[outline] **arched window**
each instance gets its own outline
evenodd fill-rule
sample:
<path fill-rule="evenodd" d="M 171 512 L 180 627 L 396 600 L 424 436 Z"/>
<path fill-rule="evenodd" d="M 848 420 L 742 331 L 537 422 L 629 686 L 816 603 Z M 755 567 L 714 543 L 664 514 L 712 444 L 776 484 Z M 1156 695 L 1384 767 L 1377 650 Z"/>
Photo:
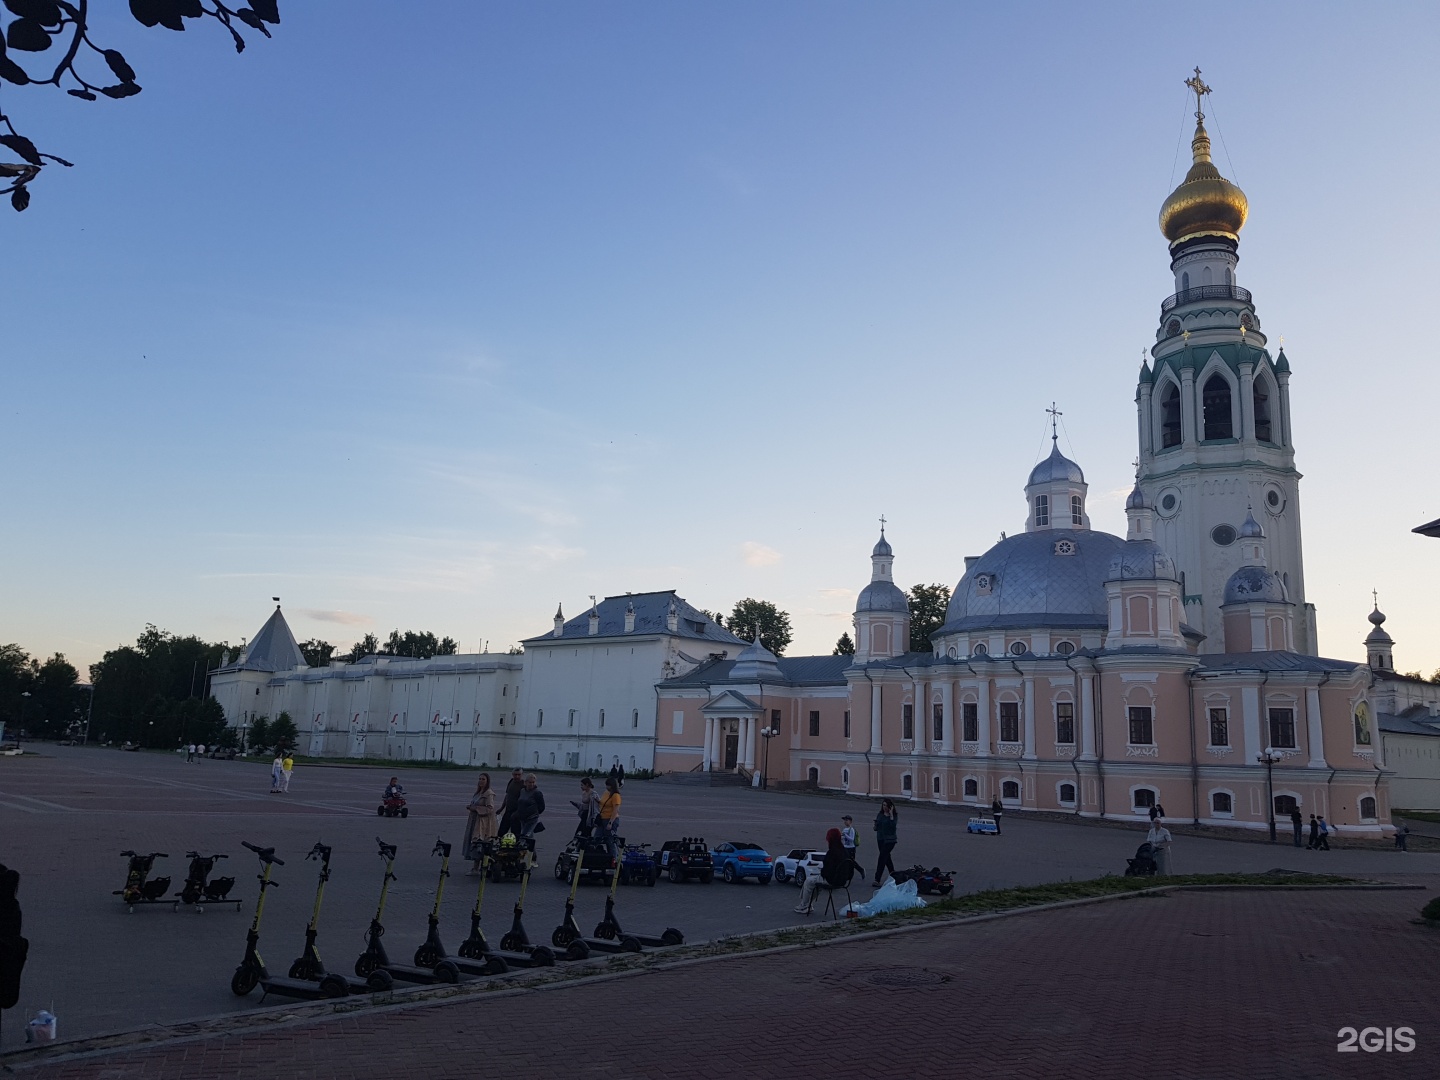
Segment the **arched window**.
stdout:
<path fill-rule="evenodd" d="M 1272 424 L 1269 403 L 1270 397 L 1267 379 L 1262 378 L 1256 378 L 1253 384 L 1253 406 L 1256 438 L 1261 441 L 1272 442 Z"/>
<path fill-rule="evenodd" d="M 936 795 L 941 795 L 941 778 L 936 774 L 932 779 L 932 793 Z"/>
<path fill-rule="evenodd" d="M 1274 797 L 1275 816 L 1282 818 L 1288 818 L 1294 812 L 1298 810 L 1298 801 L 1295 796 L 1282 794 Z"/>
<path fill-rule="evenodd" d="M 1225 273 L 1225 281 L 1227 288 L 1233 288 L 1233 273 L 1231 269 L 1227 267 Z"/>
<path fill-rule="evenodd" d="M 1083 511 L 1083 499 L 1078 495 L 1072 495 L 1070 500 L 1071 506 L 1071 510 L 1072 524 L 1078 527 L 1083 525 L 1084 516 Z"/>
<path fill-rule="evenodd" d="M 1049 502 L 1048 495 L 1037 495 L 1035 499 L 1034 520 L 1036 526 L 1045 526 L 1049 524 Z"/>
<path fill-rule="evenodd" d="M 819 771 L 817 767 L 812 766 L 807 769 L 807 775 L 809 780 L 814 783 L 818 783 L 819 779 Z"/>
<path fill-rule="evenodd" d="M 1020 797 L 1020 790 L 1018 782 L 1013 780 L 1007 780 L 1002 783 L 1002 799 L 1018 800 Z"/>
<path fill-rule="evenodd" d="M 1226 792 L 1214 792 L 1211 796 L 1212 811 L 1216 814 L 1228 815 L 1233 813 L 1233 800 L 1231 794 Z"/>
<path fill-rule="evenodd" d="M 1209 286 L 1212 281 L 1212 271 L 1210 266 L 1207 265 L 1202 268 L 1202 286 Z"/>
<path fill-rule="evenodd" d="M 1359 810 L 1361 819 L 1373 819 L 1377 817 L 1377 805 L 1374 797 L 1367 796 L 1360 799 Z"/>
<path fill-rule="evenodd" d="M 1182 273 L 1181 289 L 1183 293 L 1190 290 L 1190 277 L 1188 271 Z"/>
<path fill-rule="evenodd" d="M 907 773 L 902 775 L 901 782 L 902 791 L 907 792 L 911 792 L 913 789 L 913 779 L 911 774 Z"/>
<path fill-rule="evenodd" d="M 963 790 L 965 797 L 978 797 L 978 781 L 973 778 L 964 779 Z"/>
<path fill-rule="evenodd" d="M 1162 394 L 1161 403 L 1161 439 L 1162 449 L 1177 446 L 1182 442 L 1182 414 L 1179 387 L 1171 381 Z"/>
<path fill-rule="evenodd" d="M 1205 384 L 1202 395 L 1204 440 L 1208 441 L 1233 438 L 1233 429 L 1230 384 L 1217 372 Z"/>
<path fill-rule="evenodd" d="M 844 768 L 842 771 L 842 783 L 848 787 L 850 780 L 850 773 L 848 768 Z"/>
<path fill-rule="evenodd" d="M 1070 783 L 1062 783 L 1059 788 L 1059 801 L 1063 804 L 1074 804 L 1076 797 L 1076 790 L 1074 785 Z"/>

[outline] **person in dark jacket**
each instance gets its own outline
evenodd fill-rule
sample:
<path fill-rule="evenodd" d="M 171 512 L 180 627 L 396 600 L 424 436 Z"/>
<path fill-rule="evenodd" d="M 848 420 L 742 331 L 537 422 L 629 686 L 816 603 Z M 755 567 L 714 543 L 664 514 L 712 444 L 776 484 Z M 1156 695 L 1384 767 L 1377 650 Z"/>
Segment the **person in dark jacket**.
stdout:
<path fill-rule="evenodd" d="M 1297 807 L 1291 811 L 1290 816 L 1293 832 L 1293 842 L 1295 847 L 1301 847 L 1304 828 L 1303 818 Z"/>
<path fill-rule="evenodd" d="M 1315 815 L 1311 814 L 1309 822 L 1309 840 L 1306 846 L 1309 849 L 1315 849 L 1319 848 L 1320 836 L 1319 823 Z"/>
<path fill-rule="evenodd" d="M 524 787 L 523 771 L 517 768 L 513 770 L 499 809 L 500 822 L 498 836 L 514 830 L 514 821 L 515 809 L 520 795 Z"/>
<path fill-rule="evenodd" d="M 815 893 L 823 885 L 830 888 L 844 888 L 849 882 L 853 860 L 843 844 L 840 830 L 832 828 L 826 833 L 827 849 L 822 859 L 820 874 L 807 877 L 802 887 L 800 903 L 794 909 L 796 913 L 811 914 Z"/>
<path fill-rule="evenodd" d="M 21 936 L 22 914 L 17 897 L 19 881 L 19 873 L 0 864 L 0 1010 L 14 1008 L 19 999 L 21 973 L 28 955 L 28 940 Z"/>
<path fill-rule="evenodd" d="M 992 813 L 992 817 L 995 823 L 997 836 L 1001 831 L 1001 820 L 1003 816 L 1003 807 L 998 797 L 995 797 L 992 801 L 991 809 Z"/>
<path fill-rule="evenodd" d="M 523 787 L 517 799 L 514 815 L 515 825 L 514 830 L 518 836 L 527 838 L 533 836 L 539 827 L 539 820 L 545 809 L 544 794 L 539 790 L 537 777 L 533 774 L 529 774 L 524 777 Z"/>
<path fill-rule="evenodd" d="M 893 877 L 894 866 L 891 856 L 897 841 L 898 812 L 892 800 L 887 798 L 881 800 L 881 806 L 873 825 L 879 852 L 874 876 L 873 887 L 878 888 L 881 884 L 883 873 L 887 867 Z"/>

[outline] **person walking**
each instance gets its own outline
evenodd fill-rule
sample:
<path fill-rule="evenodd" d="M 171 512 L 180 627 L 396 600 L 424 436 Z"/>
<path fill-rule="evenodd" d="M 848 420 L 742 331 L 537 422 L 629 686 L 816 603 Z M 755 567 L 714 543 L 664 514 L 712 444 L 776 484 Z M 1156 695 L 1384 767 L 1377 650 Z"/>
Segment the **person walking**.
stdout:
<path fill-rule="evenodd" d="M 996 833 L 998 836 L 1001 832 L 1001 820 L 1003 816 L 1003 807 L 998 796 L 993 798 L 991 806 L 992 816 L 996 826 Z"/>
<path fill-rule="evenodd" d="M 1307 845 L 1307 849 L 1314 850 L 1319 848 L 1319 824 L 1315 814 L 1311 814 L 1309 822 L 1309 839 Z"/>
<path fill-rule="evenodd" d="M 280 793 L 283 768 L 283 758 L 278 750 L 272 762 L 272 774 L 271 772 L 272 784 L 271 793 Z"/>
<path fill-rule="evenodd" d="M 599 827 L 609 855 L 613 861 L 617 856 L 617 836 L 619 821 L 619 813 L 622 801 L 617 780 L 606 778 L 606 794 L 599 800 Z"/>
<path fill-rule="evenodd" d="M 1298 848 L 1302 845 L 1302 837 L 1304 829 L 1303 817 L 1297 807 L 1290 812 L 1290 818 L 1292 825 L 1294 846 Z"/>
<path fill-rule="evenodd" d="M 521 769 L 517 768 L 512 771 L 511 777 L 507 785 L 500 809 L 499 835 L 514 831 L 514 819 L 516 806 L 524 786 L 524 775 Z"/>
<path fill-rule="evenodd" d="M 571 800 L 571 804 L 577 808 L 579 819 L 576 835 L 582 838 L 589 838 L 593 833 L 599 810 L 599 799 L 596 793 L 593 781 L 587 776 L 580 779 L 581 794 L 579 800 Z M 607 778 L 607 784 L 614 782 Z"/>
<path fill-rule="evenodd" d="M 1400 827 L 1396 830 L 1394 839 L 1396 849 L 1403 852 L 1408 850 L 1407 846 L 1410 829 L 1407 823 L 1402 823 Z"/>
<path fill-rule="evenodd" d="M 524 838 L 530 838 L 538 831 L 543 831 L 543 825 L 539 820 L 545 809 L 545 802 L 543 794 L 538 787 L 538 778 L 533 774 L 524 775 L 523 786 L 517 800 L 513 816 L 517 835 Z"/>
<path fill-rule="evenodd" d="M 857 861 L 858 841 L 852 818 L 849 814 L 842 816 L 841 840 L 850 863 L 852 874 L 859 874 L 863 879 L 865 872 Z"/>
<path fill-rule="evenodd" d="M 495 794 L 491 788 L 489 773 L 482 773 L 478 775 L 475 791 L 467 805 L 467 826 L 462 850 L 472 861 L 471 876 L 481 873 L 481 859 L 475 855 L 475 847 L 477 843 L 494 839 L 496 832 Z"/>
<path fill-rule="evenodd" d="M 843 844 L 842 831 L 831 827 L 826 834 L 827 850 L 823 857 L 819 874 L 808 875 L 802 886 L 800 901 L 794 909 L 797 914 L 811 914 L 815 894 L 822 886 L 830 888 L 843 888 L 849 883 L 851 858 Z"/>
<path fill-rule="evenodd" d="M 1319 815 L 1318 822 L 1319 829 L 1318 840 L 1318 850 L 1330 851 L 1328 839 L 1331 829 L 1323 815 Z"/>
<path fill-rule="evenodd" d="M 625 781 L 625 770 L 623 764 L 617 762 L 616 766 L 617 774 L 617 786 L 622 789 Z"/>
<path fill-rule="evenodd" d="M 1151 845 L 1157 868 L 1157 874 L 1168 876 L 1172 873 L 1170 850 L 1173 839 L 1171 834 L 1159 818 L 1152 820 L 1145 841 Z"/>
<path fill-rule="evenodd" d="M 878 851 L 873 887 L 880 888 L 883 873 L 887 867 L 892 877 L 895 869 L 891 856 L 897 841 L 898 812 L 892 799 L 886 798 L 881 800 L 881 805 L 874 822 L 873 828 L 876 835 Z"/>
<path fill-rule="evenodd" d="M 197 758 L 203 759 L 206 749 L 204 744 L 198 744 L 196 748 Z"/>
<path fill-rule="evenodd" d="M 187 751 L 186 762 L 189 763 L 193 763 L 195 752 L 195 744 L 187 744 L 186 751 Z"/>
<path fill-rule="evenodd" d="M 287 750 L 284 754 L 282 762 L 281 793 L 288 793 L 292 774 L 294 766 L 294 761 L 291 752 Z"/>

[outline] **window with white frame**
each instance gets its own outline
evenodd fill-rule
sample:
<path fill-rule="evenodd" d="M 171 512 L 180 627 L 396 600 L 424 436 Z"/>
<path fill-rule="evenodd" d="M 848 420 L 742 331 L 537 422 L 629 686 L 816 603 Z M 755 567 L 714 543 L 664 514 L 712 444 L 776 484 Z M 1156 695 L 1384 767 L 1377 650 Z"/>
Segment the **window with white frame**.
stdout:
<path fill-rule="evenodd" d="M 1153 745 L 1153 716 L 1152 709 L 1147 706 L 1133 706 L 1128 708 L 1129 743 L 1133 745 Z"/>
<path fill-rule="evenodd" d="M 1217 791 L 1211 793 L 1211 804 L 1212 814 L 1226 816 L 1233 814 L 1233 797 L 1231 793 L 1223 791 Z"/>
<path fill-rule="evenodd" d="M 978 797 L 978 781 L 974 778 L 966 778 L 963 782 L 963 792 L 965 796 L 971 798 Z"/>
<path fill-rule="evenodd" d="M 936 795 L 941 795 L 941 779 L 939 775 L 932 776 L 932 793 Z"/>
<path fill-rule="evenodd" d="M 684 714 L 683 710 L 674 710 L 672 713 L 672 734 L 682 734 L 684 729 Z"/>
<path fill-rule="evenodd" d="M 848 768 L 842 768 L 842 783 L 848 787 L 850 780 L 850 772 Z"/>
<path fill-rule="evenodd" d="M 1296 738 L 1294 710 L 1290 708 L 1270 708 L 1268 712 L 1269 722 L 1270 746 L 1278 748 L 1296 748 Z"/>
<path fill-rule="evenodd" d="M 1229 747 L 1228 709 L 1222 707 L 1208 708 L 1209 726 L 1209 745 L 1215 747 Z"/>
<path fill-rule="evenodd" d="M 1013 701 L 999 702 L 1000 736 L 1000 741 L 1005 742 L 1016 743 L 1020 741 L 1019 703 Z"/>
<path fill-rule="evenodd" d="M 1084 518 L 1083 511 L 1083 501 L 1080 495 L 1072 495 L 1070 500 L 1071 504 L 1071 510 L 1072 524 L 1075 526 L 1082 526 Z"/>
<path fill-rule="evenodd" d="M 1074 706 L 1072 702 L 1062 701 L 1055 704 L 1056 744 L 1067 745 L 1073 745 L 1075 741 L 1074 724 Z"/>
<path fill-rule="evenodd" d="M 902 775 L 901 782 L 901 788 L 903 792 L 911 792 L 913 789 L 913 779 L 911 774 L 907 773 Z"/>
<path fill-rule="evenodd" d="M 1034 510 L 1035 526 L 1045 526 L 1049 524 L 1049 500 L 1048 495 L 1041 494 L 1035 497 Z"/>
<path fill-rule="evenodd" d="M 1059 785 L 1058 792 L 1058 799 L 1061 804 L 1073 805 L 1076 800 L 1076 789 L 1074 784 L 1066 782 Z"/>
<path fill-rule="evenodd" d="M 1132 807 L 1136 810 L 1147 810 L 1154 807 L 1157 802 L 1157 794 L 1155 790 L 1143 787 L 1135 788 L 1132 794 Z"/>
<path fill-rule="evenodd" d="M 639 718 L 639 710 L 635 708 L 632 712 L 632 728 L 638 728 Z"/>
<path fill-rule="evenodd" d="M 843 736 L 848 740 L 851 736 L 851 715 L 850 710 L 845 710 L 843 718 Z"/>
<path fill-rule="evenodd" d="M 537 712 L 537 727 L 543 727 L 543 709 L 539 709 Z"/>
<path fill-rule="evenodd" d="M 1018 800 L 1020 797 L 1020 787 L 1018 782 L 1014 780 L 1007 780 L 1002 782 L 1002 799 L 1009 800 Z"/>
<path fill-rule="evenodd" d="M 1359 805 L 1359 814 L 1362 819 L 1371 820 L 1377 818 L 1377 802 L 1375 798 L 1370 796 L 1366 796 L 1361 798 Z"/>
<path fill-rule="evenodd" d="M 819 772 L 818 768 L 814 766 L 810 766 L 807 771 L 808 779 L 813 783 L 818 783 L 819 779 Z"/>
<path fill-rule="evenodd" d="M 598 725 L 601 729 L 605 727 L 605 709 L 600 709 L 598 716 Z"/>
<path fill-rule="evenodd" d="M 962 740 L 968 742 L 978 742 L 978 704 L 974 702 L 963 702 L 962 707 Z"/>

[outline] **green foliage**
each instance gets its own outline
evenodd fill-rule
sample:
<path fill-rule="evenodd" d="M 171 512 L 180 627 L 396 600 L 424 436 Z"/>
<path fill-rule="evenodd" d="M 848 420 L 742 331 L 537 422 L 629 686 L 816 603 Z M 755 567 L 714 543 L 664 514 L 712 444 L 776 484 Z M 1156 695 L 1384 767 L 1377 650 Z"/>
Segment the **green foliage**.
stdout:
<path fill-rule="evenodd" d="M 239 749 L 239 733 L 237 728 L 225 725 L 215 739 L 215 745 L 223 749 Z"/>
<path fill-rule="evenodd" d="M 246 738 L 247 749 L 253 752 L 268 750 L 271 744 L 270 724 L 268 717 L 262 716 L 253 721 L 250 726 Z"/>
<path fill-rule="evenodd" d="M 43 738 L 59 738 L 82 729 L 89 694 L 77 687 L 78 672 L 59 652 L 42 663 L 14 643 L 0 645 L 0 719 L 15 730 L 23 728 L 32 735 Z"/>
<path fill-rule="evenodd" d="M 833 650 L 832 655 L 848 655 L 853 656 L 856 650 L 855 643 L 851 638 L 847 631 L 838 639 Z"/>
<path fill-rule="evenodd" d="M 457 643 L 450 637 L 439 639 L 431 632 L 423 632 L 407 631 L 402 634 L 397 630 L 393 630 L 381 652 L 386 655 L 424 659 L 436 656 L 455 655 L 458 649 Z"/>
<path fill-rule="evenodd" d="M 313 638 L 299 643 L 299 647 L 307 663 L 312 667 L 324 667 L 328 665 L 336 649 L 334 645 L 320 639 Z"/>
<path fill-rule="evenodd" d="M 372 633 L 368 633 L 355 642 L 347 658 L 349 662 L 357 662 L 366 656 L 381 653 L 381 647 L 378 638 Z"/>
<path fill-rule="evenodd" d="M 132 646 L 120 646 L 109 651 L 89 669 L 94 688 L 94 731 L 114 741 L 134 741 L 146 746 L 175 746 L 181 743 L 181 731 L 191 723 L 208 724 L 211 711 L 184 713 L 177 711 L 180 703 L 190 699 L 202 704 L 207 694 L 207 672 L 219 667 L 225 653 L 234 651 L 228 642 L 211 643 L 194 636 L 177 636 L 148 624 Z"/>
<path fill-rule="evenodd" d="M 761 643 L 776 656 L 781 656 L 793 637 L 788 613 L 780 611 L 772 602 L 749 598 L 736 602 L 724 626 L 744 641 L 755 641 L 755 629 L 758 624 Z"/>
<path fill-rule="evenodd" d="M 287 712 L 282 711 L 270 727 L 270 739 L 277 749 L 294 749 L 298 742 L 298 731 L 292 719 Z"/>
<path fill-rule="evenodd" d="M 944 624 L 946 611 L 951 597 L 951 589 L 944 584 L 918 585 L 912 587 L 908 594 L 908 604 L 910 616 L 910 633 L 909 652 L 929 652 L 933 649 L 928 637 Z"/>

